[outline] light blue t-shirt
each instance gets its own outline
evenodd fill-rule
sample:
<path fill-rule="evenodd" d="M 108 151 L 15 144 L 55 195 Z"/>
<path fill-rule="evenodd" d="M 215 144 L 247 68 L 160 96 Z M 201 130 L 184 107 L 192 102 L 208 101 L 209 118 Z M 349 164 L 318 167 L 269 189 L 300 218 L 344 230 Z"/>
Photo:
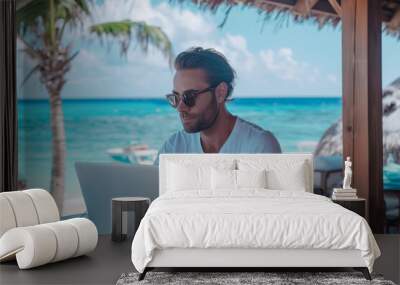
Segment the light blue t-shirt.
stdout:
<path fill-rule="evenodd" d="M 280 144 L 272 133 L 263 129 L 260 127 L 247 121 L 237 117 L 234 127 L 226 141 L 220 149 L 219 153 L 281 153 Z M 157 157 L 153 165 L 158 165 L 159 157 L 159 153 L 204 153 L 201 143 L 200 136 L 200 132 L 193 133 L 189 133 L 184 130 L 181 130 L 172 135 L 162 146 L 158 153 Z"/>

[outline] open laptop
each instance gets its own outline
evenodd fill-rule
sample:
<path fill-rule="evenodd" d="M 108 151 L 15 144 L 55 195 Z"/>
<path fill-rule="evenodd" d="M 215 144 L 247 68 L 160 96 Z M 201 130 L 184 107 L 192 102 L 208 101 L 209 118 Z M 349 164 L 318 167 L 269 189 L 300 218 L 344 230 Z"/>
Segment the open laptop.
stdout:
<path fill-rule="evenodd" d="M 76 162 L 75 167 L 81 189 L 87 208 L 88 216 L 96 225 L 99 233 L 104 234 L 111 233 L 111 199 L 117 197 L 138 196 L 143 197 L 147 197 L 153 200 L 158 196 L 158 178 L 158 166 L 146 165 L 132 165 L 102 162 Z"/>

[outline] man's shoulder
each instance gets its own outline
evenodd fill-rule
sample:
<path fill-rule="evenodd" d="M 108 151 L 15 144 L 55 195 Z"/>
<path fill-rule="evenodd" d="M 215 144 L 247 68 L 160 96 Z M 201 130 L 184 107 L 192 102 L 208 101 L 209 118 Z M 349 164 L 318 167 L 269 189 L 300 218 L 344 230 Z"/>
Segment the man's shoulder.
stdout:
<path fill-rule="evenodd" d="M 166 152 L 184 152 L 191 147 L 194 143 L 195 139 L 195 135 L 191 133 L 188 133 L 184 130 L 179 130 L 174 133 L 164 142 L 163 149 Z"/>
<path fill-rule="evenodd" d="M 257 125 L 242 118 L 238 117 L 239 121 L 241 125 L 241 128 L 247 130 L 252 135 L 266 137 L 274 137 L 273 133 L 271 131 L 263 129 L 263 128 Z"/>
<path fill-rule="evenodd" d="M 279 142 L 272 132 L 264 129 L 256 124 L 249 122 L 241 118 L 239 118 L 241 126 L 240 127 L 241 131 L 246 138 L 251 140 L 251 143 L 246 143 L 246 147 L 252 145 L 254 152 L 277 153 L 281 153 L 281 148 Z"/>

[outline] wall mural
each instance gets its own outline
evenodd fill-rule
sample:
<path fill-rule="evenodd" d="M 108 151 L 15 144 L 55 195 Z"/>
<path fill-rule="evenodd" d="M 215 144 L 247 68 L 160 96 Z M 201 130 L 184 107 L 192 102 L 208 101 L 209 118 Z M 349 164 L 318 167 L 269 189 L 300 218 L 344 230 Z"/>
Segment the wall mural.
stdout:
<path fill-rule="evenodd" d="M 223 83 L 199 96 L 192 110 L 173 105 L 174 99 L 179 101 L 188 84 L 184 73 L 179 80 L 174 64 L 175 56 L 192 47 L 212 48 L 224 57 L 235 72 L 230 99 L 224 103 L 227 112 L 270 132 L 278 142 L 282 152 L 312 152 L 316 157 L 316 164 L 334 172 L 327 181 L 321 183 L 319 173 L 316 174 L 315 188 L 320 194 L 331 195 L 332 188 L 342 184 L 341 77 L 341 52 L 340 30 L 329 27 L 319 30 L 311 23 L 299 24 L 293 23 L 286 27 L 262 19 L 254 9 L 238 9 L 226 19 L 224 9 L 213 14 L 192 4 L 179 4 L 166 1 L 151 1 L 106 0 L 102 1 L 43 1 L 31 2 L 18 9 L 18 70 L 19 178 L 20 188 L 42 188 L 50 190 L 65 215 L 84 215 L 86 210 L 74 166 L 76 161 L 113 162 L 121 164 L 156 164 L 159 150 L 168 151 L 164 143 L 175 133 L 192 128 L 194 134 L 211 126 L 218 113 L 217 107 L 222 101 L 209 101 L 228 93 L 230 85 Z M 392 56 L 398 48 L 398 42 L 389 36 L 383 36 L 383 80 L 386 85 L 383 94 L 383 108 L 384 177 L 386 214 L 393 221 L 399 221 L 397 216 L 400 198 L 400 78 L 396 78 L 400 59 Z M 220 70 L 213 78 L 227 81 Z M 200 144 L 191 148 L 200 151 L 208 144 Z M 262 152 L 276 152 L 267 146 Z M 322 39 L 316 47 L 313 38 Z M 395 223 L 389 231 L 399 230 Z M 197 90 L 210 86 L 199 84 Z M 164 94 L 171 94 L 168 101 Z M 299 33 L 305 36 L 297 40 Z M 186 149 L 181 145 L 175 149 Z"/>

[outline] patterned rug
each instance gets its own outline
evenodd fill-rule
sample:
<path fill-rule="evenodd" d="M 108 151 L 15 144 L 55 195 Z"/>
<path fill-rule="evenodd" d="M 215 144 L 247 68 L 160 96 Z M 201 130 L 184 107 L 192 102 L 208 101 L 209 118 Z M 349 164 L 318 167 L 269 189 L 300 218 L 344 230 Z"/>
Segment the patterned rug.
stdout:
<path fill-rule="evenodd" d="M 138 281 L 139 273 L 132 273 L 122 274 L 116 284 L 118 285 L 155 284 L 159 285 L 168 284 L 174 285 L 197 284 L 229 285 L 238 284 L 244 285 L 249 284 L 277 284 L 281 285 L 304 284 L 344 285 L 351 284 L 379 284 L 396 285 L 392 281 L 384 280 L 381 275 L 372 275 L 373 281 L 366 280 L 360 272 L 148 272 L 144 280 Z"/>

